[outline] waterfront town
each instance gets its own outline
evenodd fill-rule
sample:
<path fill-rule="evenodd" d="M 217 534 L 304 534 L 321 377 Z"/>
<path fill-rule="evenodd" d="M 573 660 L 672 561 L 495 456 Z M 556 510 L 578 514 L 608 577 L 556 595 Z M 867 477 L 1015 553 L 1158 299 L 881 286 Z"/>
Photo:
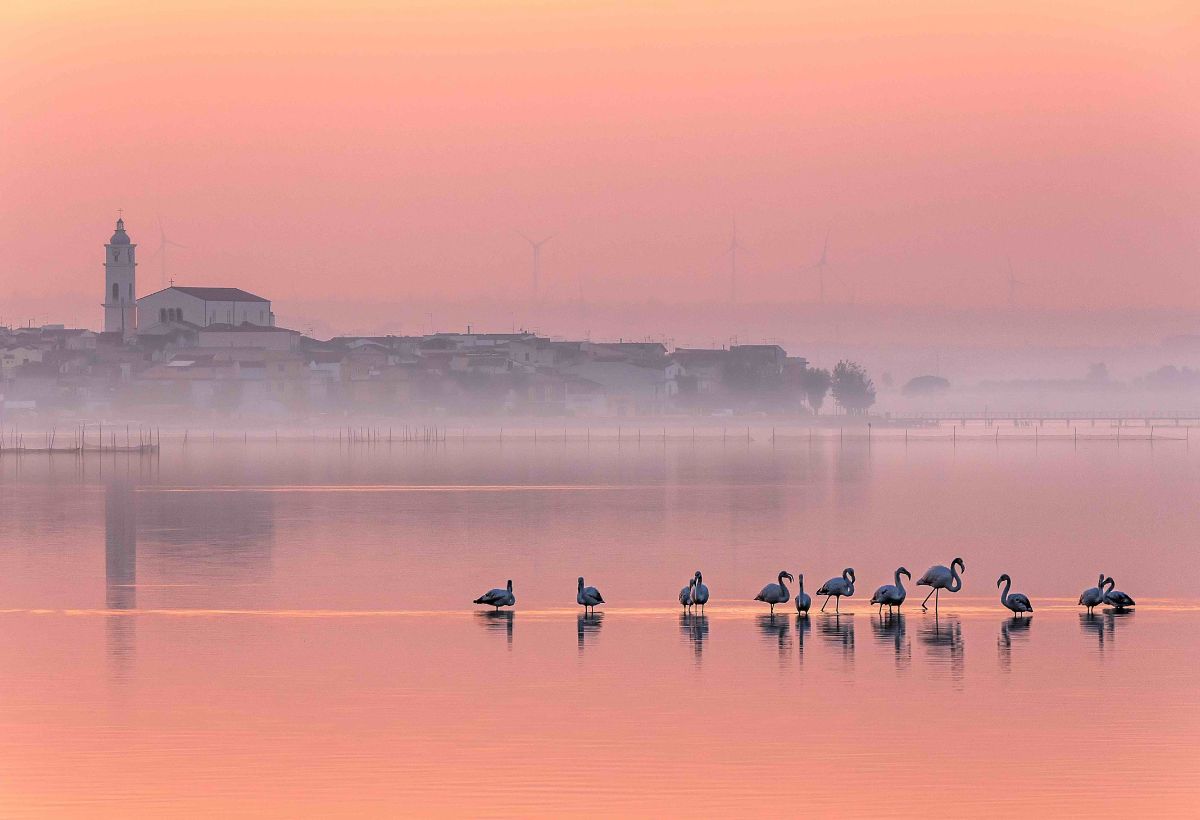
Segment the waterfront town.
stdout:
<path fill-rule="evenodd" d="M 530 332 L 437 332 L 419 336 L 342 336 L 321 340 L 277 324 L 271 299 L 233 286 L 169 286 L 139 298 L 136 279 L 137 249 L 120 218 L 105 248 L 102 331 L 56 325 L 0 327 L 0 411 L 7 422 L 28 414 L 67 418 L 114 416 L 181 419 L 194 414 L 218 418 L 295 417 L 356 412 L 383 415 L 502 415 L 612 417 L 761 412 L 819 414 L 831 388 L 834 398 L 825 411 L 864 412 L 874 399 L 874 388 L 860 367 L 844 362 L 831 374 L 773 344 L 743 344 L 714 349 L 673 348 L 656 341 L 598 341 L 549 338 Z"/>

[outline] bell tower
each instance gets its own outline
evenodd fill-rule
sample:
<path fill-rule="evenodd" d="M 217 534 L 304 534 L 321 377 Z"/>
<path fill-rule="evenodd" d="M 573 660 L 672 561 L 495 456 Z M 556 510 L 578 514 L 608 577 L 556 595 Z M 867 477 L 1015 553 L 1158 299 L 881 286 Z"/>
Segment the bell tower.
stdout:
<path fill-rule="evenodd" d="M 123 217 L 116 221 L 115 231 L 105 248 L 105 267 L 104 332 L 121 333 L 124 340 L 130 340 L 136 333 L 135 247 L 125 230 Z"/>

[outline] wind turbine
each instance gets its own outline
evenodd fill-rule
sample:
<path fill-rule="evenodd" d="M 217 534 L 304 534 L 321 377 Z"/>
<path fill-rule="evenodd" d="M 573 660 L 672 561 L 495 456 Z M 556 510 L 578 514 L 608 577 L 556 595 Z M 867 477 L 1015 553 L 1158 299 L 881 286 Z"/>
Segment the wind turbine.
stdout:
<path fill-rule="evenodd" d="M 1015 310 L 1016 302 L 1016 295 L 1017 287 L 1025 285 L 1026 283 L 1015 278 L 1013 271 L 1010 257 L 1006 257 L 1008 272 L 1008 293 L 1009 311 Z"/>
<path fill-rule="evenodd" d="M 160 230 L 160 243 L 157 249 L 149 257 L 150 261 L 156 257 L 160 257 L 161 269 L 161 278 L 160 287 L 164 289 L 167 285 L 167 248 L 171 246 L 179 248 L 186 248 L 186 246 L 168 239 L 160 219 L 158 223 Z"/>
<path fill-rule="evenodd" d="M 824 304 L 825 300 L 825 268 L 827 264 L 827 256 L 829 233 L 829 229 L 827 229 L 819 259 L 804 270 L 810 271 L 814 270 L 818 272 L 819 304 Z"/>
<path fill-rule="evenodd" d="M 539 241 L 535 241 L 525 234 L 520 231 L 515 232 L 528 242 L 532 250 L 532 283 L 533 299 L 536 304 L 539 298 L 540 276 L 540 256 L 542 246 L 554 238 L 554 235 L 547 236 Z"/>
<path fill-rule="evenodd" d="M 737 293 L 737 255 L 739 250 L 748 250 L 745 246 L 740 243 L 737 237 L 737 232 L 736 217 L 733 218 L 732 225 L 732 232 L 730 244 L 722 253 L 720 257 L 729 256 L 730 260 L 730 283 L 729 300 L 730 304 L 736 303 Z"/>

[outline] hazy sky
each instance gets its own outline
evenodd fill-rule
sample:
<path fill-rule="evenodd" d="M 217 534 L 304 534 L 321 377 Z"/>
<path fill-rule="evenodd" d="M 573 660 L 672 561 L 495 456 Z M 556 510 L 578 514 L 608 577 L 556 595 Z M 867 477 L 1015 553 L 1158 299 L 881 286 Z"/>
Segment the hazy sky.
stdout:
<path fill-rule="evenodd" d="M 746 303 L 816 299 L 815 277 L 795 270 L 815 260 L 829 229 L 829 300 L 958 308 L 1007 305 L 1006 254 L 1020 280 L 1021 308 L 1185 307 L 1200 302 L 1200 8 L 1194 2 L 658 2 L 169 3 L 8 1 L 0 13 L 0 316 L 97 323 L 102 292 L 101 248 L 121 207 L 141 251 L 139 293 L 158 287 L 158 219 L 175 242 L 169 269 L 181 284 L 238 285 L 271 297 L 286 314 L 287 303 L 444 304 L 465 299 L 519 303 L 529 294 L 529 250 L 515 231 L 556 236 L 543 250 L 543 291 L 546 302 L 591 301 L 723 302 L 729 298 L 726 248 L 734 214 L 744 244 L 738 297 Z"/>

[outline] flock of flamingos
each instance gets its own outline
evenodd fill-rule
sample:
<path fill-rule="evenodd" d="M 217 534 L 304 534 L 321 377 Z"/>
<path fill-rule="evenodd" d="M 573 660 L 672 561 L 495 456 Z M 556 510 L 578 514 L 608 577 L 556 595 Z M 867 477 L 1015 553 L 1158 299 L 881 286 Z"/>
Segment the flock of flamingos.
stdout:
<path fill-rule="evenodd" d="M 941 589 L 953 594 L 962 588 L 961 572 L 966 572 L 962 558 L 955 557 L 949 567 L 938 565 L 930 567 L 915 584 L 932 588 L 920 606 L 926 611 L 929 597 L 934 597 L 936 613 Z M 1091 615 L 1095 606 L 1108 605 L 1120 612 L 1135 606 L 1135 602 L 1128 594 L 1115 589 L 1115 580 L 1100 573 L 1097 586 L 1083 590 L 1078 601 Z M 903 566 L 895 570 L 893 583 L 879 586 L 869 602 L 877 606 L 880 615 L 884 606 L 889 607 L 889 613 L 903 605 L 908 595 L 900 576 L 911 578 L 911 573 Z M 835 613 L 839 612 L 840 598 L 853 596 L 855 589 L 855 570 L 847 567 L 840 576 L 827 580 L 815 593 L 826 597 L 820 611 L 823 612 L 831 597 L 835 603 Z M 698 569 L 678 594 L 678 602 L 687 611 L 698 605 L 702 612 L 709 599 L 709 591 Z M 792 597 L 786 581 L 797 582 L 788 571 L 779 571 L 776 582 L 765 585 L 754 599 L 769 604 L 773 615 L 775 605 L 786 604 Z M 999 598 L 1001 604 L 1018 617 L 1035 610 L 1026 594 L 1010 592 L 1012 582 L 1009 574 L 1002 574 L 997 581 L 997 587 L 1004 585 Z M 508 580 L 505 588 L 491 589 L 472 603 L 500 608 L 516 605 L 512 580 Z M 596 586 L 585 586 L 584 577 L 578 577 L 577 601 L 586 614 L 605 601 Z M 807 614 L 811 606 L 811 598 L 804 590 L 804 575 L 799 573 L 795 604 L 798 613 Z"/>

